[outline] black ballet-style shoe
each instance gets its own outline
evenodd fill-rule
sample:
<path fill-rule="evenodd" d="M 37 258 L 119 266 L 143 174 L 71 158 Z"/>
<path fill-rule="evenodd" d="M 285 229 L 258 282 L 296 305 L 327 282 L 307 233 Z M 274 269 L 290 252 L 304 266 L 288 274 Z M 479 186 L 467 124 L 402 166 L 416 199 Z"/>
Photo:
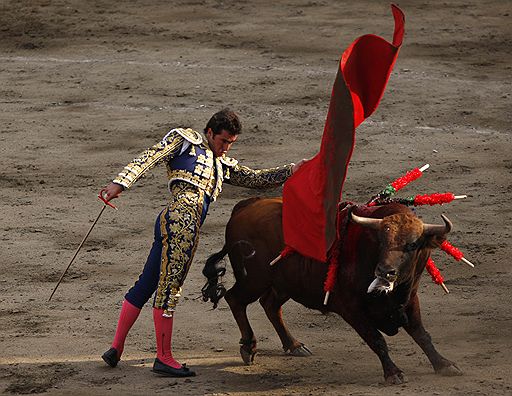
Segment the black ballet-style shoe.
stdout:
<path fill-rule="evenodd" d="M 111 367 L 115 368 L 120 360 L 118 356 L 118 350 L 112 347 L 110 349 L 105 352 L 102 356 L 102 359 Z"/>
<path fill-rule="evenodd" d="M 156 357 L 153 367 L 152 371 L 163 376 L 172 377 L 191 377 L 196 375 L 194 371 L 191 371 L 184 363 L 181 368 L 177 369 L 165 364 Z"/>

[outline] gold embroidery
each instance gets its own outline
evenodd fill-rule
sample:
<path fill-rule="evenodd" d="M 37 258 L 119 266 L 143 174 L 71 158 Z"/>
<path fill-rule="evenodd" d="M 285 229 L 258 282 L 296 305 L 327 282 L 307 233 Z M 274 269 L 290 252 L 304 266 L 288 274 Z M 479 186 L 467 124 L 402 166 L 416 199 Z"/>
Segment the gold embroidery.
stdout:
<path fill-rule="evenodd" d="M 213 202 L 215 201 L 222 190 L 222 185 L 224 178 L 223 166 L 219 158 L 215 158 L 216 174 L 216 178 L 214 177 L 211 178 L 212 183 L 210 189 L 211 187 L 211 195 L 210 193 L 211 201 Z"/>
<path fill-rule="evenodd" d="M 177 181 L 171 185 L 172 198 L 169 204 L 160 217 L 163 247 L 161 260 L 160 275 L 154 306 L 172 312 L 178 302 L 182 286 L 187 274 L 197 247 L 204 195 L 203 191 L 186 182 Z"/>
<path fill-rule="evenodd" d="M 203 141 L 203 139 L 200 133 L 189 128 L 183 129 L 185 128 L 176 128 L 174 131 L 183 137 L 188 141 L 195 145 L 201 144 Z"/>
<path fill-rule="evenodd" d="M 207 167 L 203 165 L 199 164 L 198 164 L 195 166 L 194 173 L 195 174 L 204 178 L 208 180 L 211 176 L 212 171 L 212 167 Z"/>
<path fill-rule="evenodd" d="M 169 186 L 172 185 L 175 180 L 180 180 L 188 182 L 191 184 L 204 190 L 208 189 L 208 180 L 198 175 L 193 173 L 186 170 L 182 170 L 178 169 L 179 170 L 168 170 Z"/>
<path fill-rule="evenodd" d="M 227 157 L 224 155 L 219 158 L 221 162 L 225 165 L 229 167 L 233 167 L 238 164 L 238 162 L 237 160 L 233 158 Z"/>
<path fill-rule="evenodd" d="M 162 141 L 144 151 L 124 168 L 112 182 L 122 185 L 126 188 L 130 187 L 145 173 L 161 161 L 167 158 L 172 157 L 178 153 L 185 139 L 179 134 L 171 132 L 166 135 Z"/>
<path fill-rule="evenodd" d="M 214 161 L 213 156 L 213 152 L 212 154 L 211 150 L 206 150 L 206 155 L 202 154 L 199 154 L 197 157 L 197 163 L 207 166 L 211 167 L 212 166 Z"/>
<path fill-rule="evenodd" d="M 226 180 L 227 183 L 237 186 L 252 188 L 266 188 L 279 186 L 285 182 L 292 174 L 292 164 L 280 167 L 266 169 L 254 170 L 244 166 L 237 164 L 230 171 L 229 180 Z"/>
<path fill-rule="evenodd" d="M 213 152 L 205 147 L 202 148 L 205 149 L 205 154 L 199 154 L 197 158 L 195 167 L 192 172 L 184 169 L 172 169 L 168 166 L 167 172 L 170 186 L 175 180 L 186 181 L 198 187 L 211 197 L 214 195 L 214 188 L 216 184 L 216 178 L 213 166 L 214 162 Z M 222 175 L 222 168 L 220 173 Z M 217 180 L 219 177 L 217 174 Z"/>

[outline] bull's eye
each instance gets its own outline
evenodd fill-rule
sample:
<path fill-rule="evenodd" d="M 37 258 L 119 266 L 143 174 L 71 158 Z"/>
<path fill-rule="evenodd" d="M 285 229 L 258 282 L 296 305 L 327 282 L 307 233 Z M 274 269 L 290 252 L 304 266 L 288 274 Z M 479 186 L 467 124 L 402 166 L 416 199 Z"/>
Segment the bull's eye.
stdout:
<path fill-rule="evenodd" d="M 392 270 L 387 273 L 386 274 L 386 279 L 390 280 L 391 281 L 395 281 L 397 277 L 397 272 L 396 270 Z"/>

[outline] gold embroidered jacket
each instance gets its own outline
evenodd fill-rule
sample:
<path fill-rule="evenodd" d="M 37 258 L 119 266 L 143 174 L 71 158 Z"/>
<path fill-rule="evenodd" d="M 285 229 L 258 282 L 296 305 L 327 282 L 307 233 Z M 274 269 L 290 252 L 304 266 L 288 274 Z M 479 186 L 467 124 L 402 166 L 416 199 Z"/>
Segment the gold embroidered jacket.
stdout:
<path fill-rule="evenodd" d="M 182 180 L 192 184 L 205 191 L 211 201 L 215 201 L 222 189 L 223 182 L 238 186 L 253 188 L 264 188 L 278 186 L 285 182 L 292 173 L 292 164 L 268 169 L 254 170 L 239 164 L 237 160 L 226 156 L 215 157 L 199 133 L 191 129 L 176 128 L 170 131 L 160 142 L 144 151 L 125 167 L 112 182 L 127 188 L 131 187 L 137 180 L 158 163 L 166 162 L 169 185 L 175 180 Z"/>

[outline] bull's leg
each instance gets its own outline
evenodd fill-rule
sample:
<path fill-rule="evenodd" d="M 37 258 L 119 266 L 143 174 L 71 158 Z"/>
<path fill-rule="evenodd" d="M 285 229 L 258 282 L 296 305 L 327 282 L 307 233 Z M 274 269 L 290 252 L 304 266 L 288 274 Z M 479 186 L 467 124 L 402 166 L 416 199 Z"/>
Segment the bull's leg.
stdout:
<path fill-rule="evenodd" d="M 350 299 L 339 299 L 346 302 L 332 310 L 335 312 L 339 312 L 346 322 L 350 324 L 376 354 L 380 360 L 384 371 L 384 376 L 386 383 L 391 385 L 405 383 L 406 379 L 403 373 L 390 358 L 386 341 L 380 332 L 375 327 L 364 313 L 362 306 L 353 302 L 350 304 L 345 303 Z"/>
<path fill-rule="evenodd" d="M 289 300 L 289 296 L 278 294 L 274 289 L 270 289 L 258 300 L 264 309 L 266 314 L 276 331 L 282 343 L 284 351 L 289 353 L 294 356 L 310 356 L 312 353 L 306 346 L 295 339 L 288 330 L 282 318 L 282 305 Z"/>
<path fill-rule="evenodd" d="M 454 362 L 448 360 L 438 353 L 433 344 L 430 336 L 423 326 L 421 318 L 420 308 L 418 296 L 416 295 L 412 299 L 406 310 L 408 317 L 408 324 L 404 328 L 407 332 L 421 348 L 427 356 L 437 374 L 448 376 L 462 375 L 462 371 L 457 366 Z"/>
<path fill-rule="evenodd" d="M 241 332 L 240 351 L 242 358 L 245 364 L 249 365 L 253 363 L 256 352 L 256 339 L 248 319 L 246 310 L 248 305 L 253 302 L 256 301 L 259 295 L 252 299 L 247 296 L 239 285 L 236 282 L 233 287 L 226 292 L 225 299 L 230 307 L 231 310 Z"/>

